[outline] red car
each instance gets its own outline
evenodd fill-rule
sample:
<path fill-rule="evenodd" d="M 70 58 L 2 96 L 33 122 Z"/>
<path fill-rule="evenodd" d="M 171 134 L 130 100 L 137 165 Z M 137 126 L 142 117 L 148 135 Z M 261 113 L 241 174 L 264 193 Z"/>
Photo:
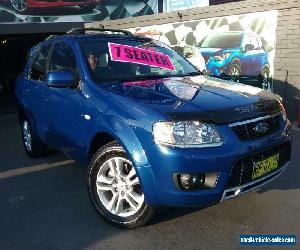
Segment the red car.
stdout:
<path fill-rule="evenodd" d="M 29 9 L 40 8 L 48 8 L 66 6 L 78 6 L 82 9 L 87 11 L 91 11 L 92 10 L 98 5 L 100 0 L 10 0 L 12 6 L 17 12 L 22 13 L 26 13 Z"/>

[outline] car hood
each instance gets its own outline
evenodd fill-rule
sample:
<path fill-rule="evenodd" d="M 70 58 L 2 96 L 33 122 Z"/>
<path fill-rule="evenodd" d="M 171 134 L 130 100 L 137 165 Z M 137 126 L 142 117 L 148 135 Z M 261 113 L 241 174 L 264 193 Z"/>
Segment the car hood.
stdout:
<path fill-rule="evenodd" d="M 196 76 L 194 77 L 174 77 L 157 80 L 135 81 L 112 84 L 106 84 L 98 85 L 119 96 L 115 98 L 127 98 L 136 103 L 139 108 L 145 107 L 150 108 L 164 115 L 173 120 L 194 119 L 223 124 L 275 113 L 281 111 L 278 100 L 280 97 L 267 91 L 250 86 L 221 80 L 206 76 Z"/>

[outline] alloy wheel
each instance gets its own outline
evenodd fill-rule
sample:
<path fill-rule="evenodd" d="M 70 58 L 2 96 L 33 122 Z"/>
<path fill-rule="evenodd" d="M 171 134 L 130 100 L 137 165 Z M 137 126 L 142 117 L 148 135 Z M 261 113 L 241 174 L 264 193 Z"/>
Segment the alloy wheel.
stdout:
<path fill-rule="evenodd" d="M 268 89 L 269 85 L 269 72 L 266 70 L 265 69 L 262 73 L 262 83 L 263 89 Z"/>
<path fill-rule="evenodd" d="M 118 216 L 123 217 L 128 217 L 133 215 L 137 213 L 144 203 L 144 195 L 141 189 L 140 182 L 136 174 L 136 172 L 131 162 L 123 157 L 113 157 L 106 161 L 102 165 L 99 169 L 97 176 L 96 185 L 97 193 L 100 200 L 104 207 L 111 213 Z"/>
<path fill-rule="evenodd" d="M 236 82 L 239 81 L 240 71 L 239 66 L 234 64 L 234 65 L 231 66 L 229 70 L 229 75 L 231 76 L 231 80 Z"/>
<path fill-rule="evenodd" d="M 29 152 L 32 151 L 32 138 L 29 125 L 28 121 L 25 120 L 23 123 L 23 135 L 24 143 L 26 148 Z"/>
<path fill-rule="evenodd" d="M 13 8 L 19 12 L 24 12 L 27 8 L 27 0 L 10 0 L 13 7 Z"/>

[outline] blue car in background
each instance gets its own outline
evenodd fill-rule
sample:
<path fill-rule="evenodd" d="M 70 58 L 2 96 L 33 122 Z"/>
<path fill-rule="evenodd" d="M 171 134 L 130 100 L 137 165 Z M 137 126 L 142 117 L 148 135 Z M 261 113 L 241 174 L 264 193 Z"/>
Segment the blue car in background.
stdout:
<path fill-rule="evenodd" d="M 210 34 L 203 39 L 198 46 L 205 60 L 207 73 L 213 76 L 225 79 L 230 79 L 234 81 L 240 81 L 244 83 L 252 80 L 257 81 L 262 85 L 261 87 L 267 88 L 269 76 L 270 76 L 270 65 L 268 53 L 273 49 L 264 43 L 259 35 L 254 33 L 242 32 L 235 31 L 237 32 L 226 32 Z"/>
<path fill-rule="evenodd" d="M 154 208 L 161 206 L 202 206 L 232 198 L 253 190 L 269 182 L 279 176 L 285 169 L 290 161 L 291 143 L 291 126 L 279 96 L 261 89 L 205 76 L 184 58 L 162 42 L 143 37 L 135 37 L 129 31 L 93 29 L 75 29 L 65 35 L 52 37 L 35 46 L 30 50 L 27 63 L 23 72 L 17 79 L 16 94 L 19 106 L 19 118 L 25 152 L 31 157 L 39 157 L 49 153 L 49 148 L 58 150 L 87 167 L 87 186 L 91 202 L 97 212 L 111 224 L 124 228 L 131 228 L 143 225 L 151 218 Z"/>

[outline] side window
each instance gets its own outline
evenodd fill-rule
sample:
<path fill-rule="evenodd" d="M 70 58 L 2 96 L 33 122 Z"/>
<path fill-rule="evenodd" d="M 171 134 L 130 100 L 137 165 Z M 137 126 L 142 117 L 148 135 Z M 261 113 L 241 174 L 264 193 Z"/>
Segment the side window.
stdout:
<path fill-rule="evenodd" d="M 53 48 L 49 67 L 49 70 L 52 71 L 58 70 L 63 71 L 69 71 L 74 74 L 78 73 L 77 72 L 76 60 L 75 55 L 71 47 L 67 44 L 63 42 L 58 42 L 60 43 L 55 44 Z"/>
<path fill-rule="evenodd" d="M 51 45 L 47 45 L 41 47 L 38 53 L 35 54 L 35 58 L 33 60 L 29 74 L 29 79 L 35 80 L 38 81 L 44 81 L 46 77 L 46 68 L 47 58 Z"/>

